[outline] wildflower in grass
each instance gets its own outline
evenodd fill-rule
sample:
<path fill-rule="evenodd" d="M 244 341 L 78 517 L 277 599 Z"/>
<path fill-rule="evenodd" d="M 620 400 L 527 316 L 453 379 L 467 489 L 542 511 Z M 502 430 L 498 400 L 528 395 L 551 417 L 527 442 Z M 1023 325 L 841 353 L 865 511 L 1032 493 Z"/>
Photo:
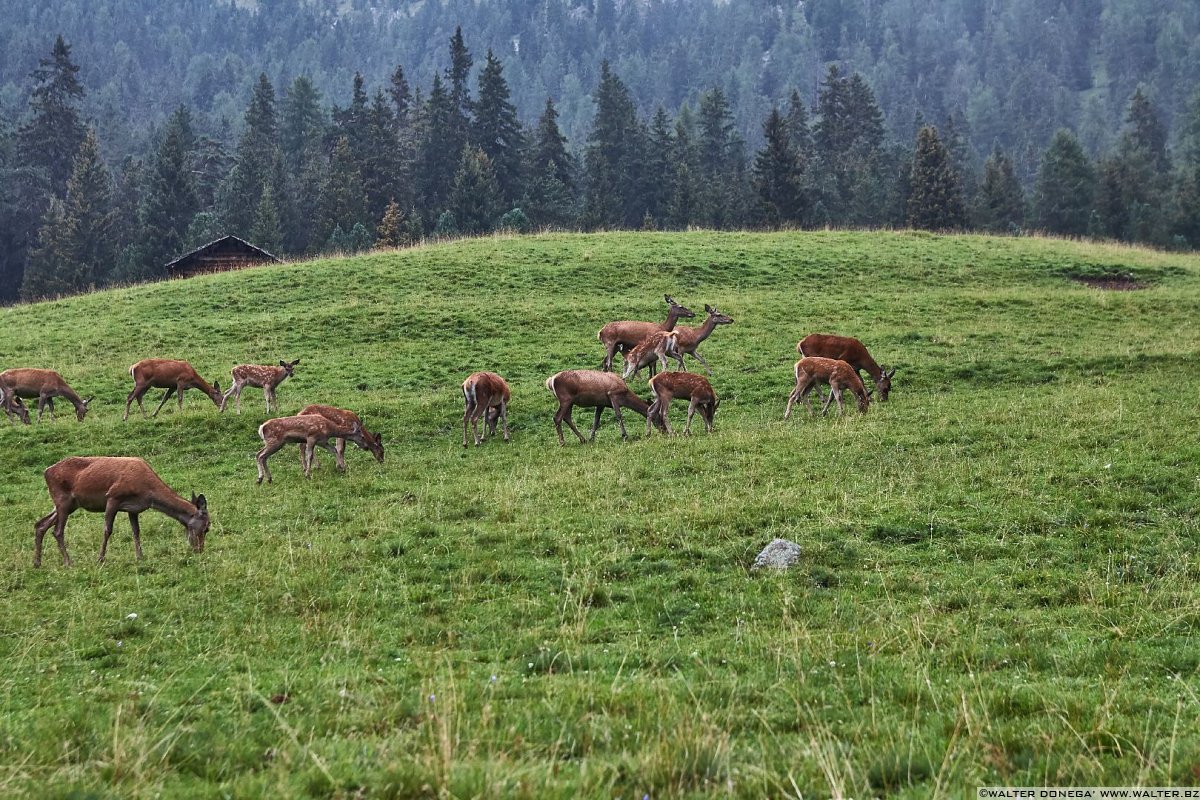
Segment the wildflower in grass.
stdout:
<path fill-rule="evenodd" d="M 131 613 L 126 616 L 126 619 L 132 621 L 132 620 L 136 620 L 138 618 L 138 614 L 136 613 Z"/>

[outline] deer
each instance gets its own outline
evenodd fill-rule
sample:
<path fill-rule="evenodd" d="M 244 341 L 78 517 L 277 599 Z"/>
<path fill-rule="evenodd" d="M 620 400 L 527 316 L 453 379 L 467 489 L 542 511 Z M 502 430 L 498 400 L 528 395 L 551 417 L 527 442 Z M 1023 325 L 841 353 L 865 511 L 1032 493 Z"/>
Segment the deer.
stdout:
<path fill-rule="evenodd" d="M 129 370 L 135 384 L 134 388 L 127 397 L 123 421 L 128 419 L 131 404 L 135 399 L 144 417 L 145 411 L 142 401 L 143 395 L 151 388 L 164 388 L 166 391 L 159 406 L 151 416 L 155 418 L 172 394 L 177 394 L 179 411 L 183 411 L 184 391 L 193 388 L 198 389 L 208 396 L 221 412 L 225 410 L 225 401 L 218 382 L 210 386 L 187 361 L 162 359 L 144 359 L 131 366 Z"/>
<path fill-rule="evenodd" d="M 841 392 L 848 388 L 857 398 L 860 413 L 866 414 L 868 410 L 870 398 L 858 373 L 848 362 L 820 357 L 805 357 L 794 365 L 796 385 L 789 397 L 784 417 L 786 421 L 789 417 L 794 404 L 799 398 L 808 408 L 811 416 L 814 412 L 808 397 L 813 388 L 820 384 L 829 384 L 831 394 L 825 400 L 821 415 L 827 414 L 831 402 L 836 399 L 840 415 L 845 414 Z"/>
<path fill-rule="evenodd" d="M 707 379 L 697 374 L 677 371 L 673 372 L 665 371 L 650 378 L 649 384 L 654 397 L 647 415 L 646 436 L 651 434 L 651 420 L 657 417 L 666 433 L 673 434 L 668 417 L 669 408 L 673 398 L 689 399 L 687 422 L 684 433 L 690 436 L 690 427 L 694 415 L 699 410 L 707 432 L 713 432 L 713 419 L 720 402 Z"/>
<path fill-rule="evenodd" d="M 615 414 L 621 430 L 623 441 L 628 439 L 620 408 L 627 408 L 644 417 L 648 414 L 649 404 L 629 389 L 624 380 L 613 373 L 594 370 L 567 370 L 555 374 L 546 381 L 546 387 L 558 399 L 559 407 L 554 417 L 554 421 L 560 446 L 565 446 L 562 425 L 564 421 L 582 442 L 594 441 L 603 409 L 611 407 Z M 595 408 L 595 418 L 590 439 L 586 441 L 573 422 L 571 412 L 575 405 Z"/>
<path fill-rule="evenodd" d="M 43 410 L 48 409 L 53 420 L 55 417 L 53 398 L 61 397 L 72 403 L 75 409 L 78 421 L 83 421 L 93 398 L 83 399 L 70 387 L 58 372 L 46 369 L 21 368 L 8 370 L 0 374 L 0 385 L 6 387 L 5 395 L 11 394 L 16 398 L 37 399 L 38 422 L 42 419 Z M 28 418 L 27 409 L 23 420 Z"/>
<path fill-rule="evenodd" d="M 797 343 L 796 350 L 803 357 L 814 356 L 841 360 L 849 363 L 856 373 L 865 372 L 871 377 L 874 383 L 873 391 L 880 402 L 886 402 L 891 388 L 891 380 L 897 369 L 887 370 L 876 363 L 862 343 L 857 338 L 825 334 L 810 334 Z"/>
<path fill-rule="evenodd" d="M 68 517 L 77 509 L 105 513 L 105 530 L 97 562 L 104 563 L 116 515 L 120 512 L 128 513 L 137 561 L 143 559 L 140 541 L 139 515 L 148 509 L 161 512 L 185 526 L 188 542 L 194 552 L 202 553 L 210 521 L 205 496 L 193 494 L 190 502 L 171 489 L 142 458 L 130 457 L 68 457 L 47 468 L 43 474 L 55 509 L 35 523 L 34 568 L 41 566 L 44 535 L 52 527 L 65 567 L 72 564 L 65 541 L 65 529 Z"/>
<path fill-rule="evenodd" d="M 2 384 L 0 384 L 0 409 L 3 409 L 11 424 L 15 418 L 19 420 L 26 425 L 30 425 L 30 418 L 28 410 L 22 401 L 17 395 Z"/>
<path fill-rule="evenodd" d="M 679 333 L 678 329 L 671 331 L 657 331 L 644 339 L 633 348 L 625 351 L 624 355 L 625 363 L 623 378 L 627 379 L 632 376 L 636 376 L 642 367 L 650 366 L 652 373 L 656 363 L 666 372 L 668 362 L 666 357 L 671 356 L 681 360 L 677 348 L 677 340 Z"/>
<path fill-rule="evenodd" d="M 354 442 L 361 447 L 368 449 L 360 421 L 348 425 L 328 418 L 321 414 L 305 414 L 293 416 L 269 419 L 259 427 L 258 432 L 264 446 L 256 455 L 258 470 L 257 484 L 261 484 L 264 477 L 271 483 L 272 476 L 266 462 L 269 457 L 290 443 L 300 443 L 302 450 L 302 461 L 305 477 L 310 479 L 315 447 L 321 447 L 337 455 L 335 448 L 329 444 L 329 439 L 345 439 Z M 339 458 L 339 470 L 345 470 L 344 458 Z"/>
<path fill-rule="evenodd" d="M 361 440 L 354 440 L 355 444 L 373 454 L 379 463 L 384 463 L 383 434 L 372 434 L 363 426 L 359 417 L 352 411 L 327 405 L 311 404 L 301 410 L 297 416 L 314 415 L 320 416 L 351 429 L 357 424 L 362 430 Z M 335 441 L 335 456 L 339 470 L 344 472 L 346 468 L 344 456 L 347 439 L 339 437 Z M 304 448 L 301 444 L 301 459 L 303 464 Z M 313 467 L 319 466 L 316 462 L 314 453 Z"/>
<path fill-rule="evenodd" d="M 509 441 L 509 431 L 507 421 L 507 411 L 511 396 L 510 388 L 504 378 L 493 372 L 482 371 L 471 374 L 462 385 L 465 404 L 463 419 L 463 448 L 468 447 L 468 423 L 476 446 L 479 446 L 486 437 L 490 425 L 491 436 L 495 437 L 498 418 L 503 420 L 503 441 Z M 484 428 L 482 437 L 478 431 L 478 419 L 484 415 Z"/>
<path fill-rule="evenodd" d="M 236 414 L 240 415 L 240 400 L 243 389 L 248 386 L 263 389 L 268 415 L 272 410 L 272 404 L 276 404 L 275 391 L 284 380 L 293 375 L 295 366 L 301 363 L 299 359 L 290 362 L 279 360 L 279 366 L 245 364 L 236 366 L 231 371 L 233 383 L 229 390 L 222 396 L 225 404 L 232 395 L 235 399 Z"/>
<path fill-rule="evenodd" d="M 733 324 L 734 320 L 730 317 L 718 311 L 716 307 L 705 304 L 705 310 L 708 316 L 701 326 L 684 326 L 678 328 L 677 351 L 675 357 L 679 362 L 681 370 L 686 371 L 683 355 L 690 355 L 701 363 L 708 374 L 712 374 L 707 362 L 698 354 L 697 347 L 712 334 L 717 325 Z"/>
<path fill-rule="evenodd" d="M 679 304 L 669 295 L 663 295 L 669 307 L 666 320 L 662 323 L 635 321 L 614 321 L 603 326 L 598 333 L 598 340 L 606 347 L 606 355 L 600 369 L 604 371 L 612 371 L 613 355 L 619 350 L 626 351 L 634 347 L 649 335 L 659 331 L 672 331 L 680 318 L 691 318 L 695 316 L 694 312 Z"/>

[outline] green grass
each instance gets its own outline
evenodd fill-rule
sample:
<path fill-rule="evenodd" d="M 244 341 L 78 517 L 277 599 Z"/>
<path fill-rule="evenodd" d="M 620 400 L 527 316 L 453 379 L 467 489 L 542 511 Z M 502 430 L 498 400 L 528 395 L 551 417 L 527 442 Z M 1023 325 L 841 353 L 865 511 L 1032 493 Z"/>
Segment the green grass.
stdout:
<path fill-rule="evenodd" d="M 620 797 L 959 796 L 982 784 L 1190 784 L 1200 781 L 1200 532 L 1197 528 L 1200 258 L 1059 241 L 889 233 L 686 234 L 507 237 L 218 275 L 0 310 L 0 366 L 50 366 L 95 401 L 89 418 L 0 428 L 0 794 L 48 796 Z M 697 310 L 711 302 L 736 319 L 703 346 L 721 402 L 715 435 L 643 439 L 638 416 L 625 445 L 608 415 L 594 446 L 556 446 L 544 378 L 560 369 L 600 364 L 596 330 L 609 319 L 662 317 L 664 292 Z M 294 449 L 273 458 L 274 485 L 254 485 L 262 394 L 248 391 L 240 418 L 190 392 L 185 411 L 120 422 L 132 362 L 147 356 L 187 358 L 211 381 L 237 363 L 303 359 L 279 393 L 284 413 L 316 401 L 352 407 L 386 436 L 386 464 L 353 449 L 348 475 L 335 474 L 329 455 L 305 482 Z M 31 569 L 33 521 L 50 509 L 41 471 L 60 457 L 88 454 L 142 455 L 181 493 L 206 492 L 214 522 L 203 555 L 190 554 L 180 525 L 156 513 L 143 516 L 144 562 L 137 564 L 123 515 L 105 565 L 96 566 L 103 517 L 77 512 L 67 528 L 76 567 L 63 569 L 51 544 L 43 570 Z M 898 367 L 891 400 L 862 416 L 781 419 L 798 338 L 814 330 L 860 336 L 881 362 Z M 462 449 L 460 381 L 475 369 L 496 369 L 511 381 L 513 442 Z M 776 535 L 799 542 L 805 558 L 786 574 L 749 574 L 752 557 Z M 1118 294 L 1085 287 L 1067 276 L 1129 274 L 1150 288 Z"/>

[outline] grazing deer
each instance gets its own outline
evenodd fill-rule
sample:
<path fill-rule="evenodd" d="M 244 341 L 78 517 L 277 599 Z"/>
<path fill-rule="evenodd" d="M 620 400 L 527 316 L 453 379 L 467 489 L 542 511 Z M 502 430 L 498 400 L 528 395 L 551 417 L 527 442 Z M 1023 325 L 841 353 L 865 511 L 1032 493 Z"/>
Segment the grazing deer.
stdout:
<path fill-rule="evenodd" d="M 615 321 L 607 324 L 598 331 L 598 339 L 606 347 L 606 355 L 601 367 L 603 371 L 611 371 L 614 355 L 618 350 L 627 351 L 652 334 L 659 331 L 672 331 L 680 318 L 690 318 L 695 316 L 694 312 L 680 305 L 670 295 L 663 295 L 669 307 L 667 319 L 662 323 L 635 321 Z"/>
<path fill-rule="evenodd" d="M 730 317 L 719 312 L 716 307 L 712 307 L 706 304 L 707 318 L 701 326 L 684 326 L 678 328 L 677 348 L 678 352 L 675 357 L 679 362 L 681 370 L 687 371 L 683 360 L 683 355 L 690 355 L 703 365 L 707 373 L 711 376 L 711 371 L 707 363 L 697 351 L 698 346 L 712 334 L 717 325 L 733 324 L 734 320 Z"/>
<path fill-rule="evenodd" d="M 38 422 L 41 421 L 43 409 L 49 409 L 52 419 L 55 417 L 53 398 L 61 397 L 71 402 L 75 409 L 78 421 L 83 421 L 93 398 L 83 399 L 69 386 L 59 373 L 53 370 L 24 368 L 8 370 L 0 374 L 0 385 L 6 386 L 5 395 L 11 393 L 15 398 L 37 399 Z M 23 419 L 29 415 L 27 410 Z"/>
<path fill-rule="evenodd" d="M 208 396 L 222 413 L 226 405 L 218 381 L 210 386 L 191 366 L 187 361 L 162 359 L 144 359 L 131 366 L 130 373 L 135 383 L 134 388 L 127 397 L 123 420 L 127 420 L 132 403 L 135 399 L 144 417 L 145 415 L 142 397 L 151 388 L 164 388 L 166 391 L 159 406 L 151 416 L 156 416 L 171 396 L 177 393 L 179 411 L 183 411 L 184 391 L 193 388 L 198 389 Z"/>
<path fill-rule="evenodd" d="M 632 376 L 636 376 L 642 367 L 650 366 L 652 378 L 656 362 L 665 372 L 668 362 L 666 357 L 671 356 L 683 363 L 677 349 L 678 330 L 671 331 L 658 331 L 652 334 L 624 353 L 625 364 L 623 378 L 627 379 Z"/>
<path fill-rule="evenodd" d="M 694 414 L 699 411 L 704 422 L 706 431 L 711 433 L 713 429 L 713 419 L 720 402 L 707 379 L 697 374 L 677 371 L 673 372 L 664 371 L 650 379 L 649 384 L 654 396 L 647 417 L 646 434 L 651 434 L 651 420 L 657 417 L 666 433 L 673 434 L 668 417 L 670 405 L 674 398 L 689 399 L 687 422 L 684 433 L 690 435 L 690 427 Z"/>
<path fill-rule="evenodd" d="M 877 364 L 860 340 L 851 337 L 823 334 L 810 334 L 797 343 L 796 350 L 804 357 L 814 356 L 841 360 L 849 363 L 856 373 L 865 372 L 871 377 L 874 383 L 873 393 L 880 402 L 886 402 L 891 388 L 891 380 L 896 371 L 895 367 L 889 371 Z"/>
<path fill-rule="evenodd" d="M 299 412 L 299 416 L 308 415 L 316 415 L 324 417 L 348 429 L 352 429 L 357 424 L 361 429 L 361 439 L 354 440 L 355 444 L 373 454 L 379 463 L 384 463 L 384 452 L 382 434 L 372 434 L 363 426 L 359 417 L 351 411 L 327 405 L 313 404 L 307 406 Z M 335 455 L 339 471 L 346 471 L 344 455 L 347 439 L 338 436 L 335 441 Z M 304 456 L 304 448 L 302 444 L 301 449 L 302 465 Z M 313 467 L 319 466 L 313 455 Z"/>
<path fill-rule="evenodd" d="M 4 411 L 11 423 L 14 418 L 16 418 L 26 425 L 31 424 L 29 413 L 21 398 L 2 384 L 0 384 L 0 406 Z"/>
<path fill-rule="evenodd" d="M 507 410 L 511 397 L 510 388 L 505 380 L 498 374 L 484 371 L 471 374 L 462 385 L 465 402 L 465 409 L 463 419 L 463 446 L 468 447 L 468 422 L 476 445 L 480 445 L 487 434 L 489 427 L 492 437 L 496 435 L 497 419 L 503 419 L 503 439 L 509 441 L 509 432 L 507 422 Z M 485 415 L 483 436 L 478 433 L 478 419 Z"/>
<path fill-rule="evenodd" d="M 275 390 L 287 378 L 293 375 L 295 366 L 301 362 L 297 360 L 289 362 L 280 360 L 279 366 L 259 365 L 239 365 L 232 369 L 233 384 L 223 396 L 223 403 L 227 403 L 230 396 L 234 396 L 236 412 L 240 415 L 240 396 L 246 386 L 263 389 L 268 415 L 272 410 L 272 405 L 276 403 Z"/>
<path fill-rule="evenodd" d="M 302 461 L 306 478 L 310 478 L 315 448 L 320 446 L 336 455 L 336 450 L 329 443 L 329 439 L 346 439 L 354 442 L 365 449 L 369 449 L 362 434 L 362 424 L 357 422 L 350 425 L 334 421 L 320 414 L 307 414 L 266 420 L 257 430 L 265 446 L 256 455 L 258 470 L 257 483 L 261 484 L 264 477 L 272 483 L 272 476 L 266 462 L 269 457 L 290 443 L 301 443 Z M 339 469 L 345 471 L 344 459 L 339 459 Z"/>
<path fill-rule="evenodd" d="M 628 408 L 644 417 L 648 415 L 649 404 L 630 390 L 623 379 L 610 372 L 587 370 L 567 370 L 555 374 L 546 381 L 546 387 L 558 398 L 559 408 L 554 417 L 554 421 L 560 446 L 565 445 L 562 427 L 564 421 L 582 442 L 594 441 L 603 409 L 612 407 L 620 427 L 623 439 L 628 439 L 621 412 L 622 407 Z M 590 439 L 586 441 L 573 422 L 571 412 L 575 405 L 595 408 L 595 418 Z"/>
<path fill-rule="evenodd" d="M 858 374 L 849 363 L 840 360 L 818 357 L 807 357 L 795 363 L 794 370 L 796 385 L 788 400 L 784 418 L 788 420 L 794 403 L 799 399 L 808 407 L 811 416 L 814 411 L 807 395 L 819 384 L 829 384 L 831 393 L 824 403 L 822 415 L 827 414 L 831 402 L 836 399 L 840 415 L 845 414 L 841 392 L 849 388 L 857 399 L 860 412 L 867 413 L 870 399 L 861 379 Z"/>
<path fill-rule="evenodd" d="M 66 567 L 71 564 L 65 541 L 65 528 L 68 517 L 77 509 L 105 513 L 105 529 L 98 561 L 104 562 L 116 515 L 126 511 L 130 521 L 137 560 L 144 558 L 140 542 L 139 514 L 149 509 L 161 512 L 185 525 L 189 544 L 196 553 L 202 552 L 210 523 L 205 496 L 193 494 L 190 503 L 172 490 L 143 459 L 128 457 L 68 457 L 46 469 L 44 475 L 54 507 L 52 512 L 39 520 L 35 526 L 34 566 L 40 568 L 44 535 L 51 526 Z"/>

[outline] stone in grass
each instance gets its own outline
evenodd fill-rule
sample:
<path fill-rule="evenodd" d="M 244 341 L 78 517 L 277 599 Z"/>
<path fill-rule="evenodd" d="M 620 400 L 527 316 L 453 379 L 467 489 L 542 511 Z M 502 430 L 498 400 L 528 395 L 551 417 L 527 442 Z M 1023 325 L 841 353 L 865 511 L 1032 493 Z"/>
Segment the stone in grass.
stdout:
<path fill-rule="evenodd" d="M 776 538 L 759 553 L 751 566 L 751 570 L 756 570 L 764 568 L 779 569 L 786 569 L 799 561 L 801 553 L 799 545 L 788 540 Z"/>

